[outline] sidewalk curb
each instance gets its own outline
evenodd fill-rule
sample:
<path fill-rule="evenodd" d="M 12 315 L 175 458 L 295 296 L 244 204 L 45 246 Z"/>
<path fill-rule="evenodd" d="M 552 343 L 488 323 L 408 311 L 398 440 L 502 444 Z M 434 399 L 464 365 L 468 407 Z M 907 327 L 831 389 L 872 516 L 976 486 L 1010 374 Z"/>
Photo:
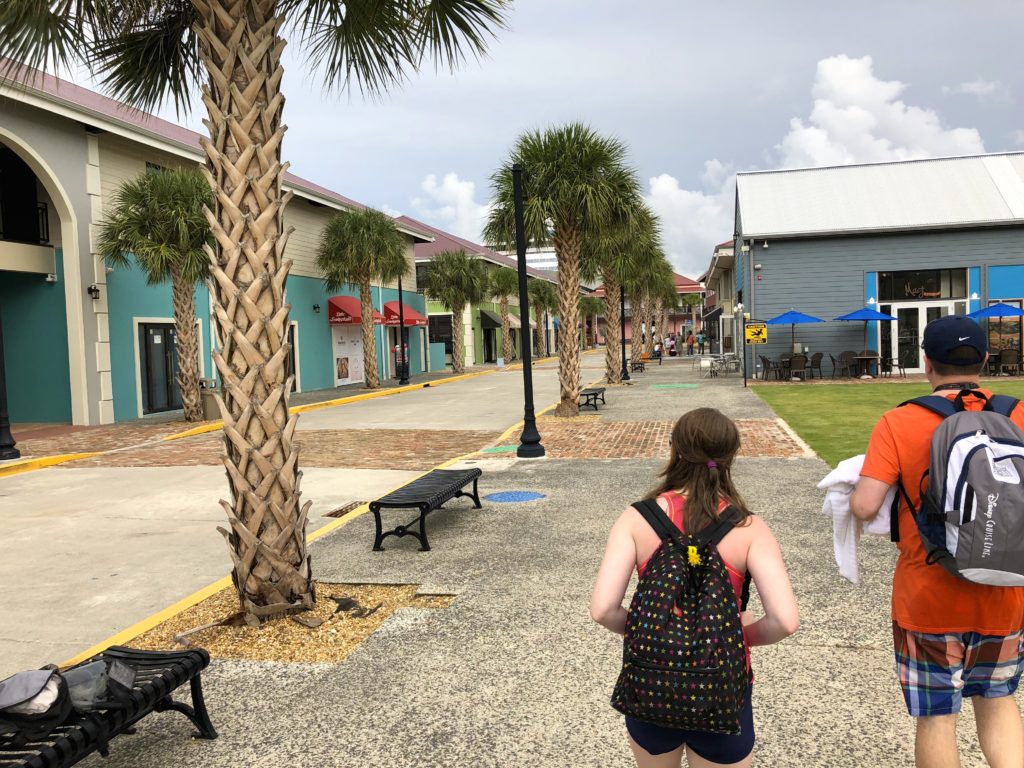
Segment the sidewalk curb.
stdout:
<path fill-rule="evenodd" d="M 0 466 L 0 478 L 28 472 L 76 460 L 94 457 L 103 452 L 87 452 L 81 453 L 57 455 L 24 460 L 9 464 Z"/>

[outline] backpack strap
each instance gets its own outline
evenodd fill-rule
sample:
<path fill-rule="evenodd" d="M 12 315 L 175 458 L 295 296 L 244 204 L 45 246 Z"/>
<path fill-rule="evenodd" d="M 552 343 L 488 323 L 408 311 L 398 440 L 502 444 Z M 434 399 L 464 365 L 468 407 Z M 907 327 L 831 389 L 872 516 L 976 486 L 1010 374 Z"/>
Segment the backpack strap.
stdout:
<path fill-rule="evenodd" d="M 899 407 L 903 407 L 909 405 L 917 405 L 944 418 L 951 416 L 958 412 L 963 410 L 962 399 L 959 394 L 955 400 L 959 402 L 960 408 L 957 407 L 957 402 L 943 396 L 937 395 L 929 395 L 912 399 L 901 403 Z"/>
<path fill-rule="evenodd" d="M 720 512 L 715 521 L 707 526 L 697 534 L 695 538 L 699 541 L 701 545 L 708 545 L 717 546 L 731 530 L 735 527 L 738 520 L 738 512 L 733 506 L 729 506 Z"/>
<path fill-rule="evenodd" d="M 1005 395 L 993 395 L 988 401 L 986 409 L 993 411 L 1009 418 L 1012 414 L 1014 410 L 1020 403 L 1018 399 Z"/>
<path fill-rule="evenodd" d="M 637 510 L 663 542 L 673 539 L 678 540 L 680 532 L 655 500 L 645 499 L 632 504 L 633 508 Z"/>

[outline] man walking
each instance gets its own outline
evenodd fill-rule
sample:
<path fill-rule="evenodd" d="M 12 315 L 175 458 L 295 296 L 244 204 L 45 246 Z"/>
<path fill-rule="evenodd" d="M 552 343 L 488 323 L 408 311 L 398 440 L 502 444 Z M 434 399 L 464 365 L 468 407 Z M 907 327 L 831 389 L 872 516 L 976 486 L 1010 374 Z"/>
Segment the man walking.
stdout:
<path fill-rule="evenodd" d="M 956 734 L 957 718 L 964 696 L 973 700 L 979 742 L 989 765 L 997 768 L 1024 766 L 1024 728 L 1014 695 L 1022 673 L 1022 629 L 1024 625 L 1024 588 L 982 585 L 953 576 L 940 565 L 929 564 L 914 517 L 903 499 L 898 512 L 899 554 L 893 581 L 892 614 L 897 673 L 909 713 L 916 718 L 915 763 L 920 768 L 958 768 L 960 764 Z M 929 467 L 931 437 L 943 419 L 915 404 L 889 410 L 874 428 L 860 480 L 850 502 L 852 511 L 859 519 L 871 519 L 879 512 L 889 488 L 900 482 L 915 509 L 920 509 L 923 479 Z M 963 400 L 966 410 L 980 411 L 991 392 L 980 387 L 979 377 L 988 357 L 984 330 L 974 321 L 964 316 L 947 316 L 931 322 L 925 329 L 923 343 L 926 374 L 935 394 L 953 399 L 966 390 Z M 1010 418 L 1024 429 L 1024 407 L 1016 406 Z"/>
<path fill-rule="evenodd" d="M 706 335 L 702 329 L 697 336 L 697 342 L 700 356 L 705 354 Z"/>

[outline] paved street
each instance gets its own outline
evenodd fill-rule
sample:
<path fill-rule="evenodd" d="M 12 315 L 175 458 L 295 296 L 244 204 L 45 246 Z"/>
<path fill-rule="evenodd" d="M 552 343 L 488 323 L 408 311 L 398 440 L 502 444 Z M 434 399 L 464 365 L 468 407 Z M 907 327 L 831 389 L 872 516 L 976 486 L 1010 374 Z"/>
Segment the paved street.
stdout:
<path fill-rule="evenodd" d="M 5 557 L 0 560 L 0 579 L 5 585 L 4 620 L 0 628 L 0 677 L 25 668 L 65 660 L 226 575 L 230 562 L 223 538 L 216 530 L 224 515 L 216 501 L 226 493 L 219 432 L 167 442 L 158 439 L 183 427 L 172 420 L 136 423 L 40 437 L 29 446 L 46 453 L 118 449 L 93 458 L 0 479 L 0 536 L 5 542 Z M 376 498 L 449 458 L 493 444 L 522 414 L 522 373 L 512 370 L 406 393 L 313 411 L 299 416 L 304 497 L 314 500 L 309 529 L 314 530 L 330 520 L 323 516 L 348 503 Z M 536 373 L 537 403 L 542 408 L 557 399 L 557 370 L 549 364 Z"/>

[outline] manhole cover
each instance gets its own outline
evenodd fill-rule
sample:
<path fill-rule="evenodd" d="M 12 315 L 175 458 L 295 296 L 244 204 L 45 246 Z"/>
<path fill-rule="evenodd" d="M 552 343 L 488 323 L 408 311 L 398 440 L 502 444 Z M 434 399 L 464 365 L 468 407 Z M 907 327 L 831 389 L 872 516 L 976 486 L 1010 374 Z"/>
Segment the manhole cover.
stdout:
<path fill-rule="evenodd" d="M 483 449 L 479 452 L 487 454 L 499 453 L 514 452 L 517 450 L 518 446 L 514 445 L 507 445 L 503 446 L 495 446 Z"/>
<path fill-rule="evenodd" d="M 325 517 L 330 517 L 339 518 L 354 510 L 360 506 L 369 503 L 365 501 L 353 501 L 326 514 Z"/>
<path fill-rule="evenodd" d="M 527 491 L 506 491 L 485 495 L 483 499 L 497 503 L 518 503 L 534 501 L 545 498 L 545 495 L 540 493 Z"/>
<path fill-rule="evenodd" d="M 672 383 L 670 384 L 653 384 L 649 387 L 652 389 L 696 389 L 700 385 L 691 383 Z"/>

